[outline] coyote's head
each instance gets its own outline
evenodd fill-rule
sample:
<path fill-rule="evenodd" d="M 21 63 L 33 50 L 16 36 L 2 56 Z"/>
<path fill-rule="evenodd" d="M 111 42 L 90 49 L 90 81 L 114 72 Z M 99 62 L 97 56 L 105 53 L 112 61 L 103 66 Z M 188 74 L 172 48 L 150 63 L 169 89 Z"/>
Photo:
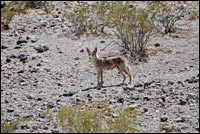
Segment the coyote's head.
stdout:
<path fill-rule="evenodd" d="M 86 48 L 89 56 L 89 60 L 90 59 L 96 58 L 97 48 L 97 46 L 94 50 L 94 51 L 91 52 L 88 48 Z"/>

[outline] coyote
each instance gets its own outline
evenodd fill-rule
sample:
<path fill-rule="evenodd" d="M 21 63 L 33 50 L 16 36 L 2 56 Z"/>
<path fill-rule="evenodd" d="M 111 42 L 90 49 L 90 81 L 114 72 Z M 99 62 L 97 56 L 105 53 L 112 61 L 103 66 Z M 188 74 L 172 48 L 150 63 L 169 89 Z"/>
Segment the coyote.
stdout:
<path fill-rule="evenodd" d="M 124 82 L 126 79 L 126 74 L 129 78 L 129 83 L 127 84 L 131 84 L 131 75 L 130 71 L 128 67 L 128 62 L 126 58 L 121 56 L 109 58 L 107 57 L 103 57 L 105 58 L 100 59 L 97 54 L 97 46 L 92 52 L 87 48 L 86 47 L 89 57 L 89 59 L 93 61 L 92 62 L 95 66 L 95 68 L 97 72 L 97 86 L 102 86 L 104 82 L 103 81 L 103 70 L 107 70 L 117 68 L 119 72 L 123 75 L 124 78 L 122 84 L 124 84 Z M 101 82 L 99 82 L 99 80 L 101 77 Z"/>

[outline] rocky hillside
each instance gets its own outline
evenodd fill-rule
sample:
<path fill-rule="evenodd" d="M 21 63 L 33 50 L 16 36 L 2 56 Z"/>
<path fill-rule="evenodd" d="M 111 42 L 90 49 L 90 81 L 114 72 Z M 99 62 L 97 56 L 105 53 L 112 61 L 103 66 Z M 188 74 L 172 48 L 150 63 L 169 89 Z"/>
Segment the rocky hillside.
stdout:
<path fill-rule="evenodd" d="M 19 117 L 30 117 L 31 121 L 22 122 L 13 132 L 28 132 L 32 133 L 39 132 L 65 132 L 60 126 L 56 124 L 55 115 L 58 109 L 64 106 L 73 105 L 80 101 L 87 104 L 99 101 L 103 101 L 113 107 L 121 107 L 132 106 L 138 110 L 138 119 L 136 129 L 140 132 L 164 132 L 170 129 L 175 129 L 173 131 L 187 133 L 192 132 L 199 133 L 199 19 L 191 20 L 185 17 L 176 23 L 177 31 L 169 35 L 162 36 L 158 36 L 151 41 L 151 48 L 154 53 L 149 58 L 147 62 L 140 62 L 137 64 L 130 63 L 133 80 L 131 87 L 125 85 L 119 86 L 123 78 L 116 70 L 104 72 L 104 86 L 100 89 L 96 87 L 97 79 L 97 74 L 94 67 L 89 60 L 88 56 L 84 48 L 87 47 L 94 49 L 97 45 L 99 56 L 113 52 L 118 49 L 108 44 L 115 39 L 112 35 L 104 36 L 84 36 L 77 37 L 70 31 L 71 25 L 64 15 L 68 11 L 88 2 L 77 3 L 77 2 L 61 2 L 53 1 L 52 6 L 51 13 L 48 14 L 40 9 L 30 9 L 27 13 L 14 16 L 9 24 L 10 30 L 1 30 L 1 122 L 6 121 L 11 122 L 15 120 Z M 51 119 L 46 113 L 48 110 L 51 114 Z M 198 3 L 195 3 L 195 8 L 199 10 Z"/>

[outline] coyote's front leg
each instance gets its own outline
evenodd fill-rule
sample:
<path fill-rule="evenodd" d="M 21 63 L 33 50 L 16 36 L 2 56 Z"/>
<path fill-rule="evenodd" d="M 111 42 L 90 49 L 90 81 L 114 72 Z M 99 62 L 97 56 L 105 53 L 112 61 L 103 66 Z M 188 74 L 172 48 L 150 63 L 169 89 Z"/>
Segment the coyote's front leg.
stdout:
<path fill-rule="evenodd" d="M 100 78 L 99 79 L 100 75 L 100 71 L 98 69 L 97 71 L 97 86 L 101 85 L 100 84 L 99 80 Z"/>
<path fill-rule="evenodd" d="M 101 86 L 103 83 L 103 71 L 101 70 L 97 70 L 97 82 L 98 80 L 97 86 Z M 100 81 L 101 78 L 101 83 Z"/>
<path fill-rule="evenodd" d="M 103 83 L 103 70 L 101 70 L 100 73 L 101 77 L 101 81 L 100 85 L 103 85 L 104 81 Z"/>

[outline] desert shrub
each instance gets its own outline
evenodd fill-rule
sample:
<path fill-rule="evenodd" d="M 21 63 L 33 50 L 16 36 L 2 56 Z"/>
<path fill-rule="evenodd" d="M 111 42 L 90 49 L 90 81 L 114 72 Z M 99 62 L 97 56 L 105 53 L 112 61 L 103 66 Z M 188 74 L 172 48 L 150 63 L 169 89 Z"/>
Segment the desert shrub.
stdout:
<path fill-rule="evenodd" d="M 114 35 L 118 37 L 121 41 L 121 43 L 117 43 L 124 49 L 127 50 L 128 54 L 132 57 L 144 56 L 145 58 L 146 54 L 145 49 L 147 45 L 148 40 L 149 41 L 153 34 L 153 28 L 150 24 L 148 18 L 149 18 L 149 14 L 145 9 L 141 8 L 136 8 L 136 6 L 130 6 L 128 2 L 121 1 L 117 1 L 109 2 L 103 1 L 105 2 L 97 2 L 93 5 L 84 7 L 80 9 L 76 12 L 69 13 L 67 14 L 68 18 L 76 28 L 76 32 L 83 33 L 89 31 L 85 29 L 89 29 L 91 31 L 100 32 L 104 32 L 104 27 L 108 27 L 112 29 L 113 29 Z"/>
<path fill-rule="evenodd" d="M 25 121 L 29 121 L 32 119 L 30 118 L 17 118 L 15 121 L 11 122 L 3 121 L 5 122 L 1 123 L 1 133 L 9 133 L 13 132 L 16 127 L 21 123 Z"/>
<path fill-rule="evenodd" d="M 199 18 L 199 12 L 198 11 L 194 11 L 190 14 L 189 19 L 190 20 L 195 20 Z"/>
<path fill-rule="evenodd" d="M 108 15 L 110 19 L 110 25 L 111 25 L 116 28 L 114 32 L 117 37 L 121 40 L 120 46 L 122 46 L 128 52 L 130 56 L 135 58 L 136 59 L 140 56 L 146 57 L 146 52 L 145 52 L 147 44 L 148 40 L 149 41 L 153 34 L 153 28 L 149 23 L 149 14 L 145 9 L 141 8 L 136 8 L 136 6 L 134 6 L 130 7 L 128 3 L 129 2 L 124 2 L 121 1 L 117 2 L 112 2 L 110 10 L 108 14 Z"/>
<path fill-rule="evenodd" d="M 14 15 L 20 14 L 21 13 L 25 13 L 26 9 L 30 8 L 31 6 L 31 2 L 27 1 L 21 2 L 23 1 L 14 1 L 12 2 L 8 2 L 8 4 L 2 9 L 1 10 L 1 27 L 4 31 L 5 30 L 9 29 L 9 23 Z"/>
<path fill-rule="evenodd" d="M 136 121 L 136 116 L 137 114 L 135 109 L 125 108 L 127 109 L 121 110 L 116 110 L 109 108 L 106 104 L 101 102 L 97 102 L 87 106 L 83 104 L 79 104 L 75 107 L 64 107 L 58 110 L 57 117 L 57 119 L 60 125 L 69 132 L 80 133 L 88 133 L 93 132 L 91 133 L 108 132 L 135 132 L 136 130 L 133 125 Z M 113 118 L 112 115 L 113 112 L 120 116 Z"/>
<path fill-rule="evenodd" d="M 75 34 L 75 35 L 88 34 L 98 35 L 100 33 L 104 33 L 104 28 L 108 23 L 107 19 L 105 14 L 108 8 L 108 6 L 109 2 L 102 1 L 98 1 L 90 6 L 88 5 L 82 6 L 84 7 L 79 7 L 79 9 L 74 10 L 76 11 L 68 12 L 67 11 L 66 16 L 72 24 L 73 28 L 74 28 L 73 31 Z"/>
<path fill-rule="evenodd" d="M 105 27 L 107 26 L 111 26 L 109 25 L 110 23 L 110 22 L 108 14 L 110 8 L 110 4 L 112 3 L 105 1 L 98 1 L 92 5 L 92 12 L 94 13 L 94 17 L 93 19 L 95 23 L 96 31 L 98 32 L 105 33 L 104 30 Z"/>
<path fill-rule="evenodd" d="M 174 133 L 179 131 L 179 129 L 178 128 L 174 126 L 170 126 L 165 123 L 161 123 L 163 124 L 159 124 L 159 131 L 162 132 L 164 131 L 166 133 Z"/>
<path fill-rule="evenodd" d="M 78 11 L 70 12 L 66 13 L 66 16 L 72 24 L 74 29 L 73 28 L 73 32 L 75 32 L 77 36 L 78 35 L 82 34 L 86 32 L 87 21 L 88 19 L 89 7 L 87 6 L 85 7 L 81 7 L 83 8 L 76 10 Z"/>
<path fill-rule="evenodd" d="M 174 2 L 164 1 L 150 1 L 148 2 L 147 3 L 147 8 L 150 14 L 151 21 L 150 19 L 151 24 L 154 28 L 157 33 L 166 34 L 167 34 L 173 31 L 174 29 L 175 23 L 183 17 L 185 13 L 186 9 L 183 5 L 184 4 L 179 4 Z"/>
<path fill-rule="evenodd" d="M 40 8 L 47 12 L 48 13 L 50 13 L 50 8 L 48 7 L 50 7 L 48 3 L 46 2 L 30 1 L 10 1 L 10 3 L 9 1 L 5 7 L 1 9 L 1 29 L 6 30 L 7 30 L 11 27 L 9 27 L 9 23 L 11 20 L 13 16 L 21 14 L 25 14 L 26 13 L 28 9 L 33 8 Z"/>
<path fill-rule="evenodd" d="M 115 113 L 119 114 L 119 117 L 112 119 L 114 118 L 111 118 L 107 120 L 108 124 L 108 129 L 107 127 L 108 132 L 120 133 L 124 133 L 126 132 L 131 133 L 136 132 L 136 128 L 133 128 L 135 127 L 130 125 L 134 125 L 134 122 L 136 122 L 136 110 L 130 107 L 125 108 L 127 109 L 121 110 L 119 110 Z"/>

